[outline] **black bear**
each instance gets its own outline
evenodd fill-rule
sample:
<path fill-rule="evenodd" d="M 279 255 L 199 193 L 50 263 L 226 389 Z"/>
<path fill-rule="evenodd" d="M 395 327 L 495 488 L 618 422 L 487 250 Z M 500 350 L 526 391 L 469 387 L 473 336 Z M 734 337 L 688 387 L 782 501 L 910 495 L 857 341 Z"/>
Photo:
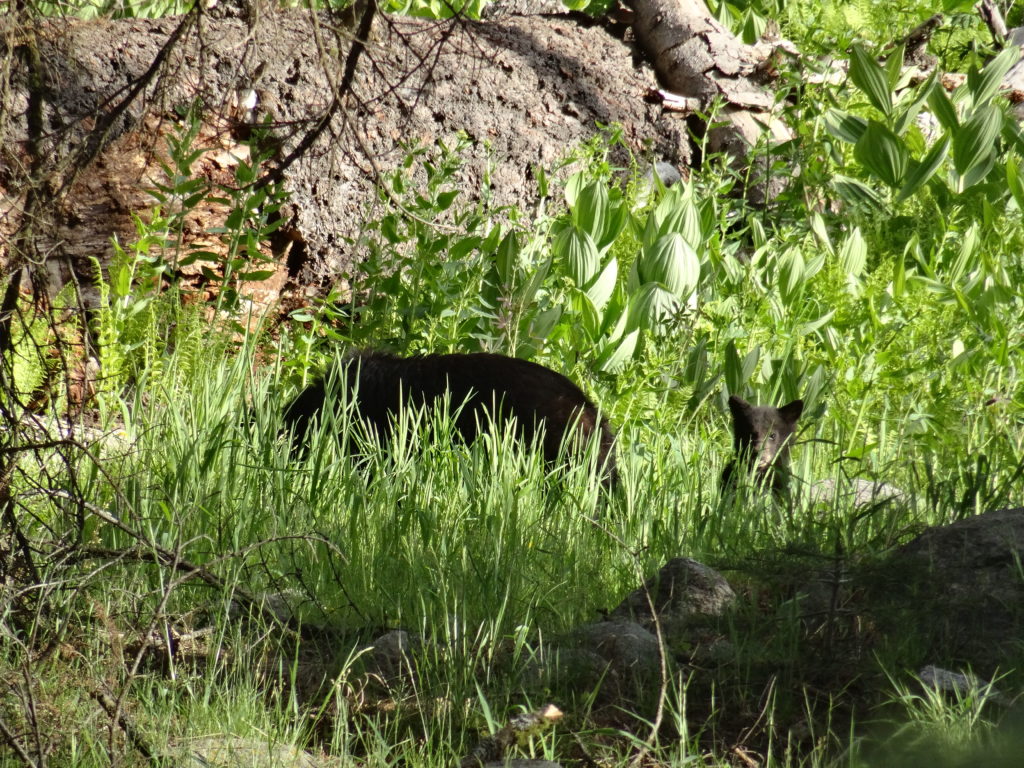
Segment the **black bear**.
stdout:
<path fill-rule="evenodd" d="M 321 377 L 298 394 L 285 410 L 284 422 L 302 441 L 314 416 L 324 407 L 329 380 L 337 382 L 353 399 L 353 414 L 371 426 L 384 439 L 391 433 L 393 419 L 403 405 L 432 407 L 439 399 L 447 398 L 456 417 L 455 427 L 466 443 L 475 440 L 479 428 L 488 424 L 488 413 L 498 422 L 515 417 L 519 438 L 529 445 L 540 428 L 543 432 L 543 451 L 546 462 L 554 463 L 569 430 L 576 430 L 577 450 L 595 435 L 598 442 L 598 460 L 606 485 L 614 483 L 616 475 L 612 431 L 583 391 L 566 377 L 539 364 L 496 354 L 433 354 L 405 358 L 371 350 L 340 360 L 335 378 Z"/>
<path fill-rule="evenodd" d="M 722 489 L 731 488 L 736 482 L 736 466 L 738 461 L 741 466 L 741 471 L 754 472 L 759 485 L 765 487 L 770 486 L 774 494 L 781 495 L 786 492 L 789 476 L 789 453 L 790 443 L 803 409 L 803 401 L 798 399 L 780 407 L 764 406 L 754 406 L 734 394 L 728 402 L 732 417 L 735 454 L 736 458 L 725 467 L 722 477 Z"/>

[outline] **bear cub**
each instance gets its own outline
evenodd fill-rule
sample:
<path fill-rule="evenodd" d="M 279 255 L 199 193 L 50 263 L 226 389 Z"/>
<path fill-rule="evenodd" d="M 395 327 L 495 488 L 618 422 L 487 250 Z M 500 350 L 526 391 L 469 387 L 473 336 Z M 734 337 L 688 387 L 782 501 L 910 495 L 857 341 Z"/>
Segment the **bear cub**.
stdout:
<path fill-rule="evenodd" d="M 533 362 L 491 353 L 433 354 L 405 358 L 381 352 L 363 352 L 339 361 L 335 381 L 338 388 L 344 387 L 353 402 L 354 414 L 386 439 L 392 431 L 394 419 L 402 406 L 434 407 L 438 400 L 447 397 L 454 414 L 456 430 L 467 443 L 474 441 L 481 427 L 485 428 L 489 417 L 499 424 L 514 417 L 519 439 L 530 445 L 540 428 L 543 432 L 542 446 L 545 460 L 550 464 L 557 460 L 560 446 L 570 431 L 576 432 L 570 438 L 580 438 L 576 451 L 596 434 L 598 442 L 598 463 L 606 486 L 615 482 L 614 436 L 608 424 L 580 388 L 563 375 Z M 305 436 L 314 417 L 321 412 L 327 397 L 328 377 L 324 376 L 309 385 L 286 408 L 283 420 L 301 442 Z"/>
<path fill-rule="evenodd" d="M 790 445 L 803 409 L 803 401 L 798 399 L 780 407 L 764 406 L 754 406 L 734 394 L 729 399 L 728 404 L 732 416 L 735 457 L 724 469 L 722 477 L 722 490 L 736 486 L 737 463 L 741 472 L 754 473 L 759 487 L 770 487 L 776 496 L 782 496 L 787 490 L 789 477 L 789 455 Z"/>

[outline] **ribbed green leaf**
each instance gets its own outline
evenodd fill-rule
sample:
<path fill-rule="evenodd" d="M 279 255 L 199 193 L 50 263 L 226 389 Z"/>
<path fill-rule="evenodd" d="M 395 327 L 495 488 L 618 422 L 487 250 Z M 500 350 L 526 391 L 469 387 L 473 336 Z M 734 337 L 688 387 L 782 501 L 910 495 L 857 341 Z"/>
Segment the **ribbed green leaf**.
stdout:
<path fill-rule="evenodd" d="M 928 79 L 919 85 L 915 90 L 916 96 L 905 106 L 900 105 L 898 114 L 892 123 L 892 129 L 898 135 L 902 136 L 915 120 L 920 110 L 930 97 L 932 89 L 936 87 L 937 75 L 937 70 L 930 75 Z"/>
<path fill-rule="evenodd" d="M 671 216 L 682 204 L 682 185 L 677 184 L 667 191 L 658 204 L 650 213 L 643 234 L 643 245 L 648 246 L 652 244 L 666 232 L 662 227 L 665 220 Z"/>
<path fill-rule="evenodd" d="M 583 173 L 576 173 L 571 176 L 566 183 L 564 194 L 568 205 L 571 210 L 575 207 L 579 195 L 585 185 L 585 179 Z"/>
<path fill-rule="evenodd" d="M 973 73 L 969 79 L 969 83 L 974 105 L 979 106 L 986 104 L 995 95 L 1002 84 L 1003 78 L 1009 70 L 1020 58 L 1021 51 L 1019 47 L 1011 46 L 1001 52 L 987 64 L 981 73 Z"/>
<path fill-rule="evenodd" d="M 905 182 L 897 197 L 897 202 L 901 202 L 913 194 L 933 176 L 945 160 L 951 143 L 947 133 L 940 140 L 936 142 L 922 160 L 915 165 L 907 175 Z"/>
<path fill-rule="evenodd" d="M 642 282 L 654 282 L 662 284 L 681 301 L 685 301 L 694 291 L 698 283 L 700 275 L 700 262 L 694 251 L 679 232 L 672 232 L 663 236 L 651 246 L 644 249 L 639 264 L 639 277 Z"/>
<path fill-rule="evenodd" d="M 892 95 L 885 70 L 858 45 L 853 45 L 849 73 L 852 81 L 868 98 L 872 105 L 888 116 L 892 109 Z"/>
<path fill-rule="evenodd" d="M 788 305 L 792 304 L 801 294 L 804 281 L 804 272 L 805 268 L 803 256 L 799 248 L 789 248 L 780 258 L 778 280 L 778 287 L 783 301 Z"/>
<path fill-rule="evenodd" d="M 855 146 L 854 155 L 869 171 L 891 187 L 899 186 L 906 172 L 909 155 L 902 140 L 880 122 L 872 120 L 862 136 Z"/>
<path fill-rule="evenodd" d="M 838 174 L 833 177 L 833 185 L 840 196 L 849 203 L 865 206 L 880 210 L 884 208 L 884 202 L 874 190 L 858 180 Z"/>
<path fill-rule="evenodd" d="M 742 361 L 733 340 L 729 340 L 726 345 L 724 352 L 724 372 L 728 391 L 732 393 L 738 393 L 742 391 L 750 376 L 753 372 L 753 368 L 747 365 L 751 357 L 749 353 Z M 759 347 L 751 351 L 759 355 Z"/>
<path fill-rule="evenodd" d="M 591 341 L 596 341 L 600 336 L 601 323 L 598 313 L 591 300 L 583 291 L 576 290 L 569 293 L 575 313 L 575 319 L 578 326 L 582 328 Z"/>
<path fill-rule="evenodd" d="M 1006 163 L 1006 174 L 1008 186 L 1017 204 L 1019 210 L 1024 211 L 1024 182 L 1019 161 L 1017 155 L 1011 154 Z"/>
<path fill-rule="evenodd" d="M 624 334 L 618 339 L 608 343 L 597 359 L 596 364 L 599 371 L 612 373 L 619 370 L 632 358 L 636 348 L 639 336 L 639 329 L 634 329 Z"/>
<path fill-rule="evenodd" d="M 596 274 L 600 266 L 598 252 L 593 240 L 589 234 L 581 231 L 574 226 L 568 226 L 557 237 L 554 244 L 554 251 L 561 260 L 568 275 L 577 286 L 583 286 L 589 283 Z"/>
<path fill-rule="evenodd" d="M 509 232 L 502 240 L 497 249 L 495 256 L 495 266 L 502 285 L 510 285 L 519 256 L 520 248 L 515 232 Z"/>
<path fill-rule="evenodd" d="M 630 218 L 629 210 L 620 198 L 612 198 L 610 202 L 608 211 L 600 237 L 596 243 L 602 255 L 607 251 L 626 227 Z"/>
<path fill-rule="evenodd" d="M 555 306 L 542 311 L 535 316 L 531 324 L 531 334 L 534 338 L 541 339 L 547 339 L 552 330 L 561 318 L 563 309 L 559 306 Z"/>
<path fill-rule="evenodd" d="M 798 336 L 808 335 L 816 331 L 830 321 L 835 314 L 837 310 L 831 310 L 815 320 L 803 323 L 797 326 L 795 331 Z"/>
<path fill-rule="evenodd" d="M 579 191 L 572 209 L 572 218 L 577 227 L 583 232 L 588 233 L 596 245 L 600 242 L 605 230 L 609 206 L 609 200 L 608 191 L 604 184 L 595 181 L 587 185 Z"/>
<path fill-rule="evenodd" d="M 965 176 L 973 169 L 987 162 L 993 154 L 1003 120 L 1002 112 L 995 105 L 987 105 L 980 108 L 955 132 L 953 140 L 953 150 L 954 168 L 961 177 Z"/>
<path fill-rule="evenodd" d="M 896 90 L 903 73 L 903 67 L 905 52 L 905 44 L 901 43 L 899 46 L 887 55 L 884 67 L 887 79 L 887 83 L 890 93 Z"/>
<path fill-rule="evenodd" d="M 650 330 L 656 330 L 664 326 L 679 310 L 679 303 L 675 296 L 657 283 L 646 283 L 631 297 L 629 306 L 630 318 L 628 325 L 630 329 L 640 328 Z"/>
<path fill-rule="evenodd" d="M 829 134 L 849 143 L 856 144 L 867 128 L 868 121 L 863 118 L 838 109 L 829 109 L 825 116 L 825 127 Z"/>
<path fill-rule="evenodd" d="M 674 232 L 678 233 L 695 249 L 701 247 L 703 240 L 703 236 L 700 215 L 691 196 L 687 195 L 679 199 L 677 203 L 668 213 L 659 227 L 659 237 Z"/>
<path fill-rule="evenodd" d="M 867 257 L 867 245 L 862 235 L 859 227 L 855 227 L 846 239 L 840 249 L 839 255 L 841 264 L 845 273 L 856 277 L 862 273 L 866 265 Z"/>
<path fill-rule="evenodd" d="M 742 380 L 745 382 L 749 381 L 753 375 L 760 358 L 761 349 L 759 345 L 755 345 L 744 357 L 741 363 L 741 370 Z"/>
<path fill-rule="evenodd" d="M 820 213 L 815 212 L 811 215 L 810 222 L 811 230 L 820 245 L 826 249 L 830 254 L 835 252 L 824 221 Z"/>
<path fill-rule="evenodd" d="M 759 14 L 751 10 L 747 10 L 742 27 L 742 38 L 744 43 L 751 45 L 756 43 L 764 32 L 767 24 L 766 19 Z"/>
<path fill-rule="evenodd" d="M 959 121 L 957 117 L 956 110 L 952 103 L 941 87 L 933 87 L 930 92 L 928 98 L 928 104 L 936 118 L 946 130 L 952 132 L 957 130 L 959 126 Z"/>
<path fill-rule="evenodd" d="M 617 261 L 613 256 L 601 270 L 598 274 L 586 288 L 586 292 L 598 313 L 603 313 L 605 307 L 614 291 L 617 279 Z"/>

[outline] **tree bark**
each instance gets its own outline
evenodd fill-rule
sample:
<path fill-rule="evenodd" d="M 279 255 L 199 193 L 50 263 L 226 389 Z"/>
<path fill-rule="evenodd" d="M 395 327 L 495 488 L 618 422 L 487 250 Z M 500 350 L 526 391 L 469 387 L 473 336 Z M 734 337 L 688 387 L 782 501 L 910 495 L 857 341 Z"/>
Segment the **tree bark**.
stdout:
<path fill-rule="evenodd" d="M 770 89 L 773 58 L 779 46 L 791 51 L 788 43 L 746 45 L 719 23 L 702 0 L 626 0 L 634 12 L 633 26 L 639 44 L 653 63 L 658 76 L 667 89 L 687 98 L 696 99 L 701 110 L 708 110 L 716 99 L 724 104 L 714 117 L 725 124 L 711 129 L 707 147 L 713 152 L 725 152 L 737 163 L 747 162 L 750 148 L 766 137 L 770 142 L 777 143 L 791 139 L 794 135 L 779 113 L 779 98 Z M 771 197 L 777 185 L 765 176 L 747 188 L 747 196 L 753 202 L 761 202 Z"/>

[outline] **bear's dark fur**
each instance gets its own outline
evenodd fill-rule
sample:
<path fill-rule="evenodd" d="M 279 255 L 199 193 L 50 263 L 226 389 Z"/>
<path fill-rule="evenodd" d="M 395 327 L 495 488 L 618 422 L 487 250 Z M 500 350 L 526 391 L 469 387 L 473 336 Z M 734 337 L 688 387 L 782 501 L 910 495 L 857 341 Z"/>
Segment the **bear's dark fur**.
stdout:
<path fill-rule="evenodd" d="M 353 413 L 385 438 L 390 434 L 394 418 L 402 405 L 431 406 L 446 396 L 456 417 L 455 426 L 466 443 L 475 440 L 479 427 L 486 427 L 490 413 L 497 422 L 515 417 L 519 438 L 529 445 L 542 426 L 545 461 L 553 464 L 568 430 L 575 430 L 584 443 L 597 433 L 599 462 L 606 484 L 613 483 L 616 475 L 612 431 L 585 394 L 568 378 L 539 364 L 489 353 L 428 355 L 404 358 L 381 352 L 363 352 L 340 361 L 335 380 L 354 398 Z M 312 420 L 323 408 L 327 394 L 328 376 L 311 383 L 285 408 L 284 421 L 300 441 L 304 438 Z"/>
<path fill-rule="evenodd" d="M 790 444 L 803 409 L 803 401 L 798 399 L 780 407 L 764 406 L 754 406 L 734 394 L 728 402 L 732 417 L 735 457 L 724 469 L 722 477 L 722 488 L 726 489 L 735 485 L 737 461 L 741 466 L 741 471 L 755 473 L 758 484 L 764 487 L 770 486 L 774 494 L 781 495 L 787 490 L 789 475 L 789 452 Z"/>

